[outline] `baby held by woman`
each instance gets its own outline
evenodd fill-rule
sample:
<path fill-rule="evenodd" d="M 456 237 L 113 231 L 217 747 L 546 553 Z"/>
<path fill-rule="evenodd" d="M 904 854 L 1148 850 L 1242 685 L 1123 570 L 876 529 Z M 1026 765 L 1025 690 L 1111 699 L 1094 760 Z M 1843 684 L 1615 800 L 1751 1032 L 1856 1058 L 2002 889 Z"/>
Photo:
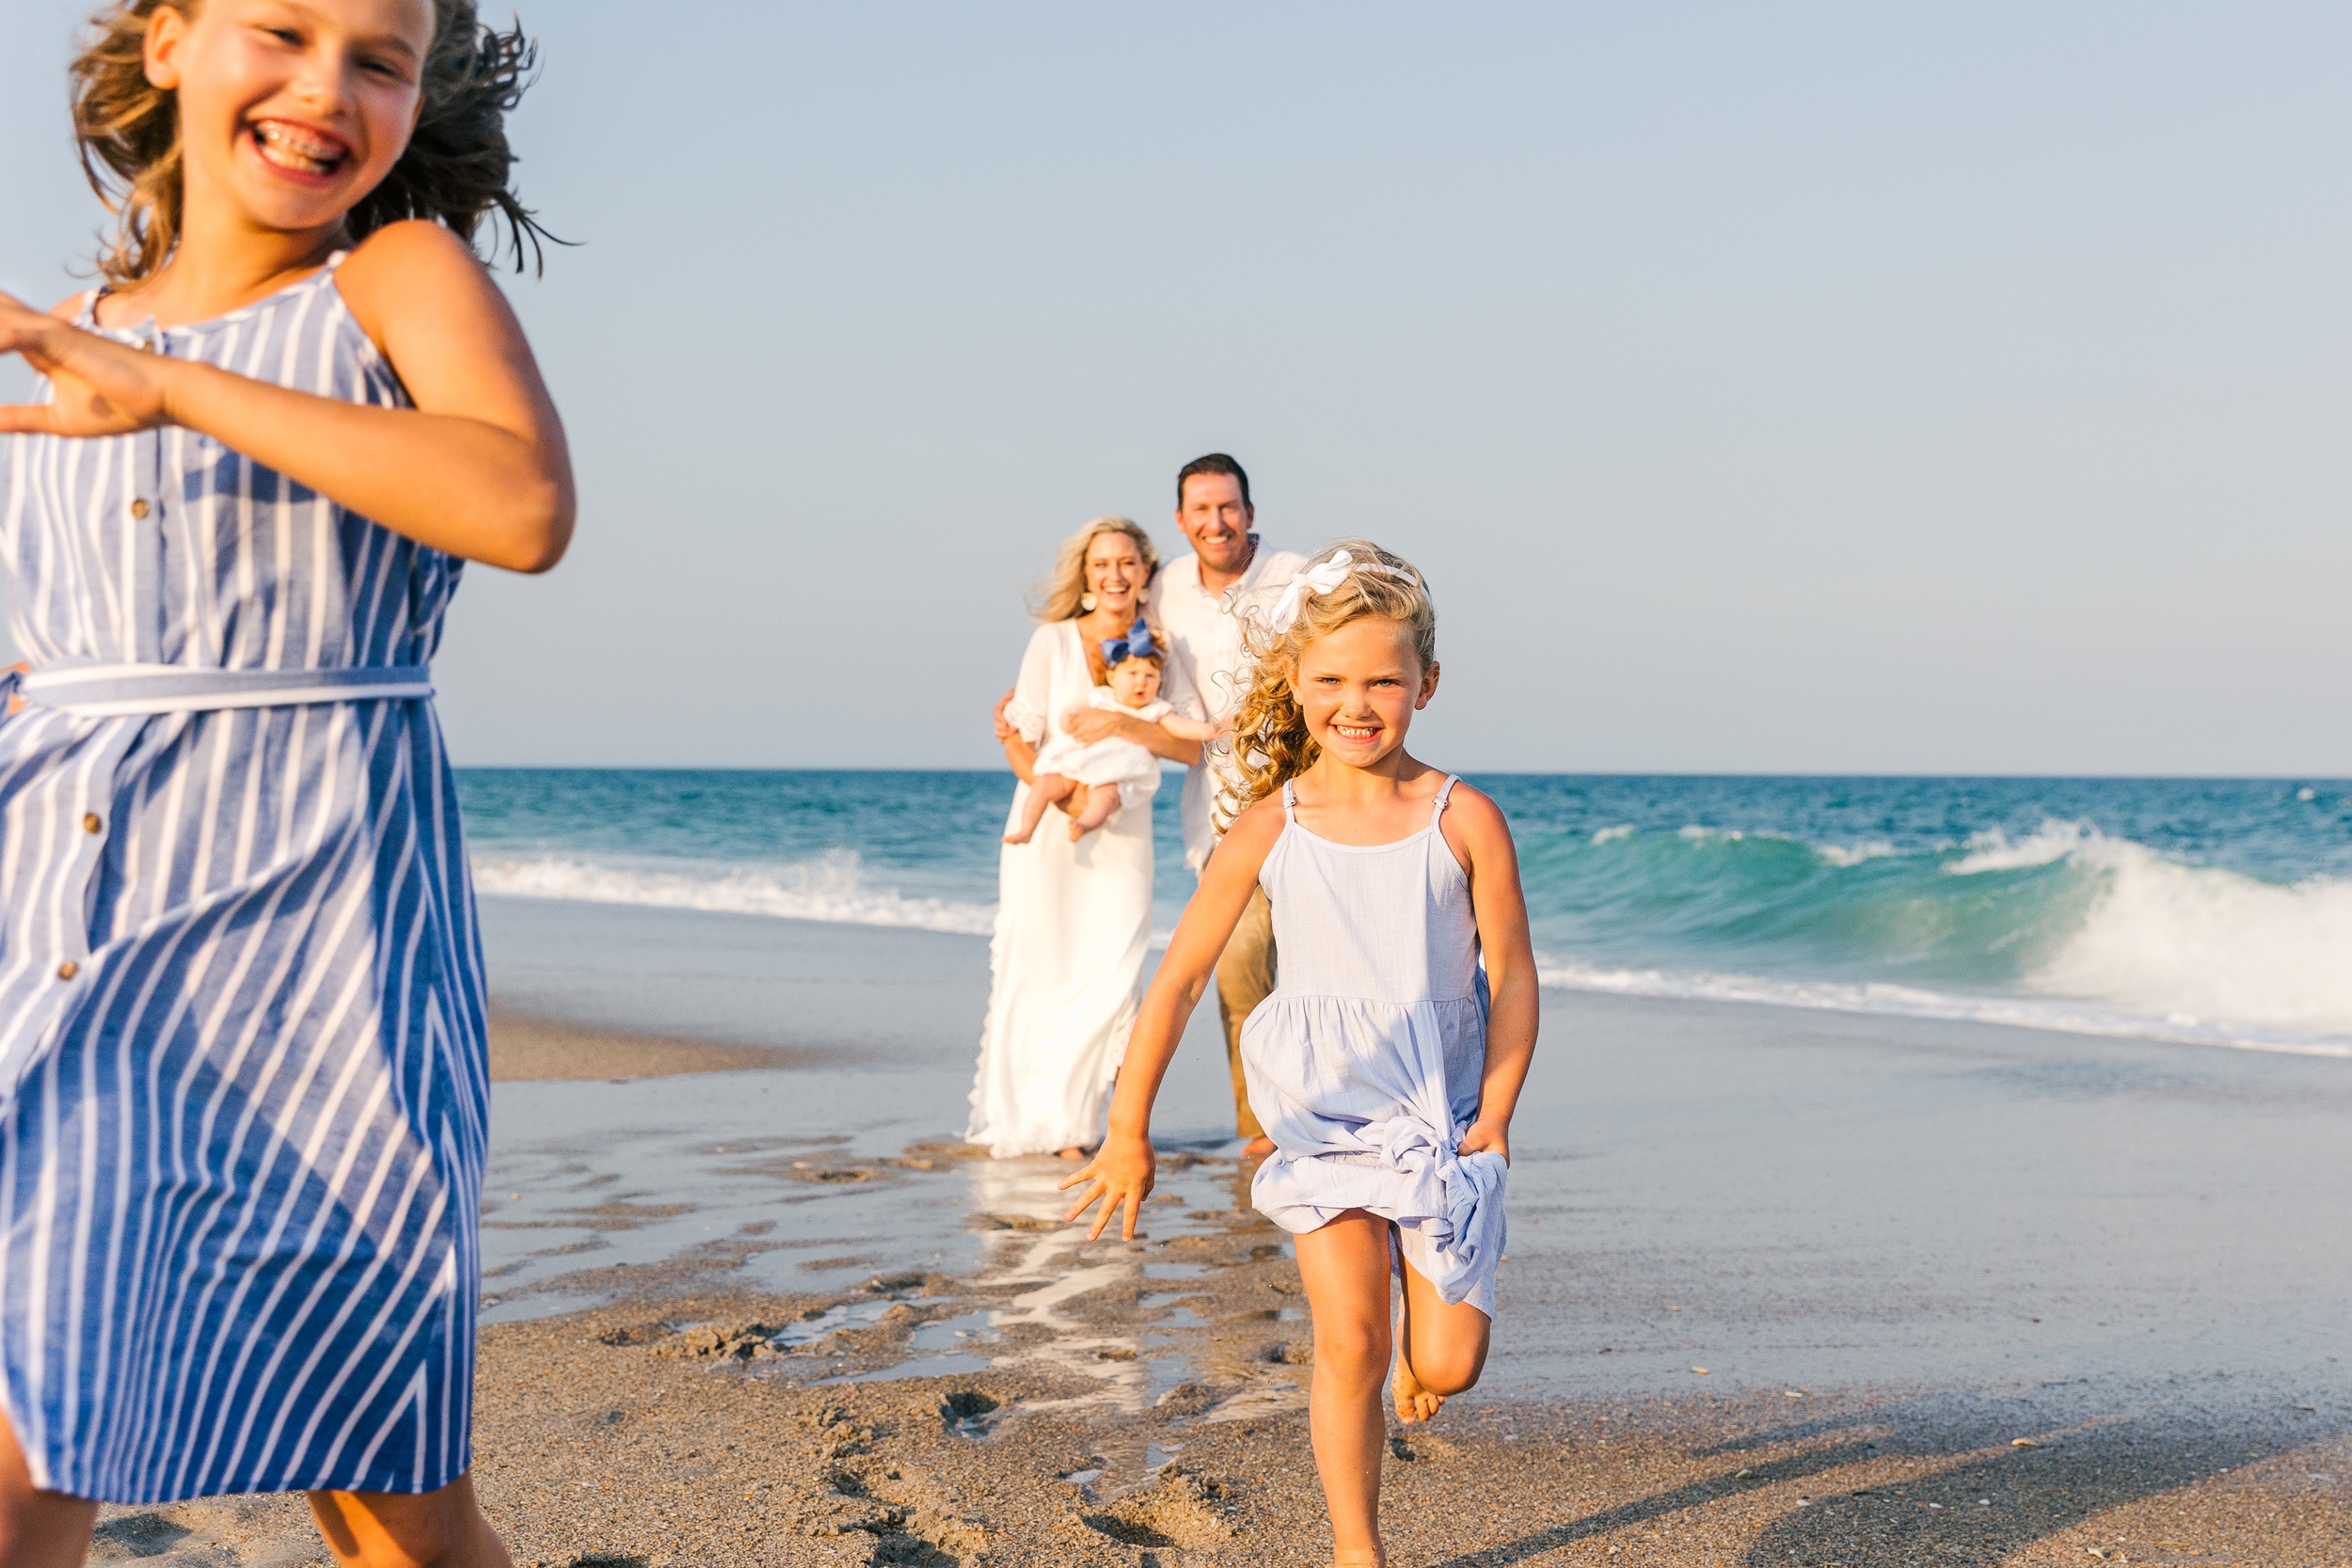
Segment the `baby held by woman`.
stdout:
<path fill-rule="evenodd" d="M 1117 808 L 1147 802 L 1159 787 L 1160 763 L 1143 745 L 1113 736 L 1085 744 L 1057 730 L 1038 752 L 1020 827 L 1003 841 L 1017 846 L 1030 841 L 1049 806 L 1060 801 L 1071 819 L 1070 836 L 1073 842 L 1103 825 Z M 1090 706 L 1155 723 L 1181 738 L 1207 740 L 1216 732 L 1214 724 L 1184 718 L 1158 696 L 1166 656 L 1146 621 L 1138 617 L 1125 637 L 1104 640 L 1101 648 L 1108 684 L 1091 689 Z"/>

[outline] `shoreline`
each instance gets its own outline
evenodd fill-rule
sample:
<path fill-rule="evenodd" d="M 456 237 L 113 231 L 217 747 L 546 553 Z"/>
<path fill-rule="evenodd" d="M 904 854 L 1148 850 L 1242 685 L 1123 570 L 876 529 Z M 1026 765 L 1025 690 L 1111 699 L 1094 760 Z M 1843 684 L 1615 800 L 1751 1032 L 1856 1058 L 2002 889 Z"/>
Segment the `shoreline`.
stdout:
<path fill-rule="evenodd" d="M 1426 1428 L 1397 1431 L 1387 1472 L 1392 1563 L 1455 1568 L 1580 1563 L 2055 1565 L 2093 1560 L 2342 1567 L 2352 1560 L 2352 1321 L 2340 1286 L 2352 1219 L 2323 1198 L 2352 1181 L 2352 1078 L 2326 1060 L 1760 1006 L 1547 992 L 1547 1037 L 1515 1134 L 1510 1245 L 1487 1378 Z M 651 924 L 606 911 L 489 911 L 499 1069 L 485 1212 L 475 1469 L 485 1506 L 522 1563 L 564 1568 L 730 1568 L 736 1564 L 1310 1565 L 1328 1560 L 1302 1411 L 1311 1334 L 1287 1239 L 1249 1208 L 1215 1023 L 1186 1037 L 1164 1101 L 1162 1179 L 1139 1243 L 1081 1243 L 1050 1159 L 989 1161 L 957 1142 L 987 970 L 981 941 L 711 915 Z M 101 1553 L 216 1564 L 326 1561 L 298 1497 L 105 1510 Z"/>
<path fill-rule="evenodd" d="M 493 999 L 505 1016 L 596 1031 L 803 1051 L 896 1053 L 905 1047 L 910 1023 L 927 1046 L 977 1037 L 986 994 L 988 937 L 965 932 L 661 906 L 484 895 L 485 926 L 495 931 L 530 932 L 503 965 L 513 992 Z M 1537 955 L 1545 994 L 1763 1008 L 1907 1023 L 1951 1024 L 2120 1042 L 2352 1061 L 2352 1039 L 2323 1034 L 2264 1033 L 2206 1022 L 2170 1022 L 2065 997 L 1925 990 L 1888 982 L 1810 980 L 1559 961 Z M 895 949 L 917 955 L 909 996 L 874 956 Z M 578 961 L 569 943 L 603 953 L 619 973 L 599 973 Z M 663 933 L 645 952 L 627 951 L 623 931 Z M 792 1041 L 773 1038 L 776 1017 L 797 1020 Z M 776 972 L 757 978 L 744 970 L 755 954 Z M 680 982 L 680 969 L 715 991 L 709 997 Z M 872 1026 L 876 1010 L 891 1015 L 895 1031 Z M 1154 931 L 1152 961 L 1165 949 L 1166 931 Z M 648 994 L 632 995 L 623 977 L 631 976 Z"/>

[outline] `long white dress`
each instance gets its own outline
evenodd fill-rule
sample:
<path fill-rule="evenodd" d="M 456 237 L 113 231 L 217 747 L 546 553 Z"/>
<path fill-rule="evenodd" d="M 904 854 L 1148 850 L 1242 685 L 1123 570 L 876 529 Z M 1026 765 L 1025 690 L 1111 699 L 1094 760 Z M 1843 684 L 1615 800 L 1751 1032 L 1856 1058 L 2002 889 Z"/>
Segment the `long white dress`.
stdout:
<path fill-rule="evenodd" d="M 999 1158 L 1096 1144 L 1103 1135 L 1110 1088 L 1136 1014 L 1137 990 L 1149 936 L 1153 877 L 1152 823 L 1149 800 L 1116 811 L 1103 827 L 1072 843 L 1061 818 L 1050 816 L 1027 844 L 1004 846 L 1000 855 L 1000 899 L 992 945 L 992 990 L 965 1136 Z M 1007 720 L 1035 745 L 1059 738 L 1063 714 L 1090 705 L 1094 681 L 1074 621 L 1040 626 L 1027 648 Z M 1007 829 L 1018 827 L 1028 787 L 1018 785 Z"/>

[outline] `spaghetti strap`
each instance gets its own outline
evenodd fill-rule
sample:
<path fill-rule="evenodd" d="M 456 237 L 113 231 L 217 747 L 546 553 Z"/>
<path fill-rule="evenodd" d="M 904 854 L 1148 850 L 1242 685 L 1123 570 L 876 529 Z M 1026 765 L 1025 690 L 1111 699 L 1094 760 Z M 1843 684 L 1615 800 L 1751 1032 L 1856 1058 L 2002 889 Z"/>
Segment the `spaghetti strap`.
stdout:
<path fill-rule="evenodd" d="M 1431 825 L 1433 829 L 1438 826 L 1448 804 L 1451 790 L 1458 781 L 1458 776 L 1448 775 L 1434 800 Z"/>
<path fill-rule="evenodd" d="M 1285 781 L 1282 789 L 1282 802 L 1286 824 L 1295 825 L 1295 802 L 1294 781 Z"/>

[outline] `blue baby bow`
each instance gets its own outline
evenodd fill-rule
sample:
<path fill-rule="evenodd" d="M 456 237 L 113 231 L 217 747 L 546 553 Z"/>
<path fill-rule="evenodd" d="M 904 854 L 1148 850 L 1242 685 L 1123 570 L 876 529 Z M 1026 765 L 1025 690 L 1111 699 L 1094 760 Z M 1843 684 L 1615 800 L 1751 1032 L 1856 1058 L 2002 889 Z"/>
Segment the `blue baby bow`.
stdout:
<path fill-rule="evenodd" d="M 1152 641 L 1150 628 L 1145 619 L 1138 617 L 1124 637 L 1103 640 L 1101 646 L 1105 667 L 1115 667 L 1129 657 L 1161 657 L 1161 651 Z"/>

